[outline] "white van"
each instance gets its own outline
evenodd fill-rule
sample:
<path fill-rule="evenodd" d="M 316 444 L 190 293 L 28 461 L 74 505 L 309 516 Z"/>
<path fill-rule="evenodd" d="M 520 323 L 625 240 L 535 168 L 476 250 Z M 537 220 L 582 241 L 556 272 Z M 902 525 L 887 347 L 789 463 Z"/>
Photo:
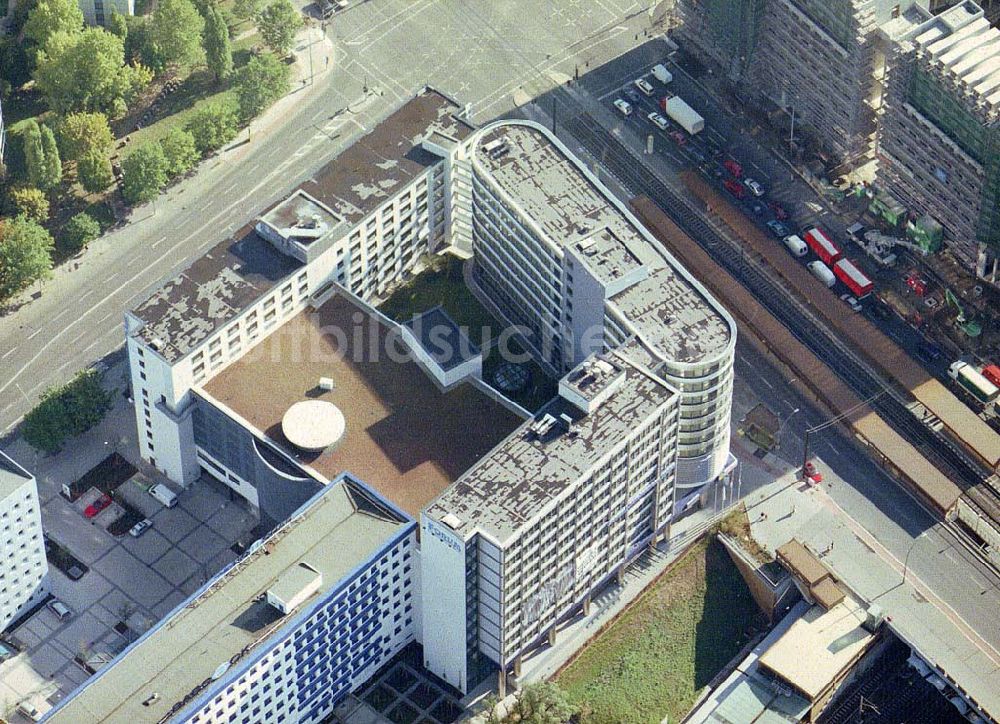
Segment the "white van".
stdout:
<path fill-rule="evenodd" d="M 836 279 L 833 273 L 828 266 L 821 261 L 814 261 L 807 264 L 807 267 L 812 274 L 829 288 L 834 286 Z"/>
<path fill-rule="evenodd" d="M 658 64 L 652 67 L 652 73 L 657 80 L 664 84 L 667 84 L 671 82 L 673 77 L 671 72 L 662 64 Z"/>
<path fill-rule="evenodd" d="M 45 698 L 38 694 L 36 694 L 18 704 L 17 711 L 23 716 L 33 722 L 39 722 L 53 707 Z"/>
<path fill-rule="evenodd" d="M 622 99 L 616 99 L 613 104 L 618 111 L 624 116 L 629 116 L 632 112 L 632 106 L 626 101 Z"/>
<path fill-rule="evenodd" d="M 783 242 L 788 249 L 794 256 L 799 257 L 805 256 L 808 252 L 808 246 L 798 235 L 791 235 L 784 238 Z"/>
<path fill-rule="evenodd" d="M 149 494 L 154 498 L 160 502 L 166 507 L 171 508 L 177 506 L 177 498 L 176 494 L 163 484 L 155 484 L 149 490 Z"/>

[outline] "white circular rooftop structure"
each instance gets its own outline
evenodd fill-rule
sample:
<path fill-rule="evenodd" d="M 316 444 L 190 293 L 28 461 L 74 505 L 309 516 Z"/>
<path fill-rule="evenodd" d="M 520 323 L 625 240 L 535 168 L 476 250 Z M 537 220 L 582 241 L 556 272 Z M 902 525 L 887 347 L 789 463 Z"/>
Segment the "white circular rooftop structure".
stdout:
<path fill-rule="evenodd" d="M 344 434 L 346 425 L 344 416 L 337 406 L 329 402 L 320 400 L 307 400 L 295 403 L 286 411 L 281 424 L 283 433 L 286 439 L 299 449 L 311 452 L 318 452 L 338 443 Z"/>

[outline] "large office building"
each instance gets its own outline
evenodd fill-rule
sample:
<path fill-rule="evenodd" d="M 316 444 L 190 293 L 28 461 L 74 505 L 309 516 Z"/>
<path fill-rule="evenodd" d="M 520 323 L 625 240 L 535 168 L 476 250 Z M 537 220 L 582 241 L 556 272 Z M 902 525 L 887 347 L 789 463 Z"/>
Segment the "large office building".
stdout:
<path fill-rule="evenodd" d="M 936 16 L 925 15 L 919 22 L 887 27 L 889 46 L 887 65 L 890 70 L 878 137 L 878 183 L 911 210 L 932 215 L 947 230 L 948 246 L 966 266 L 991 282 L 1000 284 L 1000 32 L 987 21 L 978 5 L 966 0 Z"/>
<path fill-rule="evenodd" d="M 397 110 L 286 199 L 167 283 L 125 317 L 141 454 L 183 487 L 208 474 L 254 505 L 275 532 L 171 615 L 56 711 L 60 721 L 122 720 L 269 722 L 316 721 L 409 640 L 423 643 L 426 667 L 463 692 L 492 676 L 517 675 L 524 656 L 553 637 L 563 619 L 589 607 L 590 596 L 668 530 L 672 520 L 733 471 L 729 434 L 735 331 L 733 320 L 563 144 L 537 123 L 501 122 L 477 131 L 461 119 L 459 106 L 429 88 Z M 448 247 L 469 258 L 467 278 L 476 294 L 558 382 L 558 393 L 537 411 L 525 410 L 483 378 L 483 353 L 439 306 L 399 324 L 372 306 L 424 258 Z"/>
<path fill-rule="evenodd" d="M 361 483 L 344 476 L 327 486 L 242 557 L 215 576 L 48 715 L 47 722 L 94 722 L 130 724 L 155 721 L 206 722 L 315 722 L 324 720 L 343 696 L 365 680 L 416 636 L 414 577 L 416 522 L 371 494 Z"/>
<path fill-rule="evenodd" d="M 45 584 L 48 568 L 45 554 L 38 495 L 35 477 L 0 451 L 0 632 L 6 630 L 16 619 L 42 600 L 47 593 Z"/>
<path fill-rule="evenodd" d="M 691 50 L 723 68 L 730 77 L 794 116 L 796 127 L 807 127 L 832 157 L 851 165 L 868 159 L 872 153 L 881 86 L 878 78 L 880 26 L 919 4 L 926 8 L 928 0 L 681 0 L 678 10 L 683 23 L 678 32 Z"/>

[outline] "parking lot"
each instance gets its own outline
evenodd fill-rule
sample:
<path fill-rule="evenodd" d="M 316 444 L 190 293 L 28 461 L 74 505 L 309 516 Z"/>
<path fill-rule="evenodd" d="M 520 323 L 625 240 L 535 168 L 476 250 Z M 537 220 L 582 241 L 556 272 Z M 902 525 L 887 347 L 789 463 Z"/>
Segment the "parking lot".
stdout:
<path fill-rule="evenodd" d="M 133 447 L 135 428 L 130 405 L 118 394 L 115 406 L 102 424 L 74 442 L 73 448 L 53 456 L 38 458 L 19 440 L 4 449 L 37 471 L 44 530 L 90 569 L 76 582 L 50 564 L 48 582 L 50 593 L 67 605 L 73 615 L 62 622 L 45 606 L 6 635 L 24 649 L 21 654 L 0 664 L 0 700 L 12 705 L 35 693 L 56 702 L 89 677 L 83 666 L 73 660 L 80 657 L 96 665 L 117 653 L 171 611 L 207 579 L 238 556 L 231 548 L 234 542 L 250 543 L 258 520 L 242 500 L 232 501 L 227 487 L 204 477 L 179 494 L 177 507 L 168 509 L 147 493 L 148 484 L 164 481 L 147 468 L 117 489 L 129 504 L 136 507 L 152 521 L 152 526 L 139 537 L 113 536 L 101 525 L 114 517 L 116 504 L 87 519 L 84 512 L 94 491 L 72 502 L 60 495 L 62 484 L 77 480 L 115 449 L 135 464 L 137 456 Z"/>

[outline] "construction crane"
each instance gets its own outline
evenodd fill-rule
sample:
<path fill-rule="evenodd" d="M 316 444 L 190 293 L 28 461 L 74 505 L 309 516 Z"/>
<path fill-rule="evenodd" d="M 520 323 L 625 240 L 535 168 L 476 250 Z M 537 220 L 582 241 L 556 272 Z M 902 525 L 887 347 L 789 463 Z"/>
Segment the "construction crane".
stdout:
<path fill-rule="evenodd" d="M 950 289 L 945 288 L 945 298 L 948 304 L 955 308 L 958 314 L 955 321 L 957 326 L 968 336 L 974 338 L 979 336 L 982 331 L 982 327 L 979 322 L 967 317 L 964 308 L 956 296 Z"/>

